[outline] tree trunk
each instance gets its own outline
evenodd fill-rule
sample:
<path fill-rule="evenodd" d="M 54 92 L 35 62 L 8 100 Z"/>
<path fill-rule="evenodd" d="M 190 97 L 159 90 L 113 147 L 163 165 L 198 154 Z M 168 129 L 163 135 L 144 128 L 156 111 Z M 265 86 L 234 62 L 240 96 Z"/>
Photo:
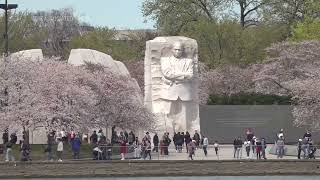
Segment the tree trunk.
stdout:
<path fill-rule="evenodd" d="M 245 9 L 244 2 L 243 1 L 239 1 L 240 5 L 240 21 L 241 27 L 243 27 L 244 29 L 245 25 Z"/>

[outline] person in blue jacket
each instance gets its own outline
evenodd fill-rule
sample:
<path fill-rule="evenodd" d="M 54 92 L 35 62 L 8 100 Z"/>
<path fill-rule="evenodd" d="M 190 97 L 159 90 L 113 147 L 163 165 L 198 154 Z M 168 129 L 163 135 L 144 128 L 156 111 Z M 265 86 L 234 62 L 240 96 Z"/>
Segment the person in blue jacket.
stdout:
<path fill-rule="evenodd" d="M 79 155 L 81 143 L 80 137 L 79 139 L 78 135 L 76 138 L 71 141 L 71 145 L 73 154 L 73 159 L 79 159 Z"/>

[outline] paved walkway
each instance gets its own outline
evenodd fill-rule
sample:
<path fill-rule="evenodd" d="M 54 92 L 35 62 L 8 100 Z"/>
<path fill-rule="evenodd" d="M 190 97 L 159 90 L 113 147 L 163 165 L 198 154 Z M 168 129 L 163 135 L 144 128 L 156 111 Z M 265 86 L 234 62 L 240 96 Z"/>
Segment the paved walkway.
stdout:
<path fill-rule="evenodd" d="M 204 154 L 203 149 L 197 149 L 195 153 L 194 160 L 233 160 L 236 158 L 233 158 L 234 150 L 233 145 L 221 145 L 220 147 L 219 154 L 219 158 L 215 153 L 214 149 L 211 145 L 208 149 L 208 154 L 206 157 Z M 155 160 L 187 160 L 188 158 L 188 154 L 187 154 L 185 149 L 183 149 L 182 153 L 177 153 L 173 146 L 170 146 L 169 151 L 169 155 L 160 155 L 160 153 L 153 152 L 152 155 L 152 159 Z M 256 155 L 251 153 L 253 152 L 251 150 L 250 155 L 250 156 L 251 157 L 247 158 L 246 153 L 244 147 L 240 153 L 241 154 L 242 154 L 240 159 L 256 159 Z M 277 159 L 277 156 L 269 153 L 270 149 L 273 145 L 269 144 L 267 148 L 266 153 L 266 158 L 269 159 Z M 295 156 L 284 156 L 283 159 L 297 159 L 297 157 Z M 296 148 L 293 146 L 289 147 L 292 148 Z"/>

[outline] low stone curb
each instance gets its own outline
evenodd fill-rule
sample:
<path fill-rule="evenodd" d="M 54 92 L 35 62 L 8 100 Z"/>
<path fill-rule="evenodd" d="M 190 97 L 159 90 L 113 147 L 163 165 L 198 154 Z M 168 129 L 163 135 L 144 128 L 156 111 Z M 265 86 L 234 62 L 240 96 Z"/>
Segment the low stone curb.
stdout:
<path fill-rule="evenodd" d="M 19 162 L 15 163 L 11 162 L 7 163 L 3 162 L 0 163 L 0 178 L 51 178 L 80 177 L 139 177 L 188 176 L 258 176 L 281 175 L 320 175 L 320 160 L 300 160 L 263 160 L 259 161 L 255 160 L 243 160 L 199 161 L 186 161 L 182 160 L 176 161 L 171 160 L 167 161 L 163 160 L 141 161 L 130 160 L 116 161 L 84 161 L 44 162 Z"/>

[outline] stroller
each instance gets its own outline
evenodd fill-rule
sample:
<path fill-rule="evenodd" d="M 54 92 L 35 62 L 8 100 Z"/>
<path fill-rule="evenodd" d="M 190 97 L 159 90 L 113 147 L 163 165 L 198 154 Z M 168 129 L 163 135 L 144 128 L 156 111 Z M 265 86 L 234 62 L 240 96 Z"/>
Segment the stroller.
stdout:
<path fill-rule="evenodd" d="M 311 148 L 309 150 L 308 159 L 315 159 L 315 157 L 316 147 L 312 145 L 311 144 L 309 148 Z"/>

